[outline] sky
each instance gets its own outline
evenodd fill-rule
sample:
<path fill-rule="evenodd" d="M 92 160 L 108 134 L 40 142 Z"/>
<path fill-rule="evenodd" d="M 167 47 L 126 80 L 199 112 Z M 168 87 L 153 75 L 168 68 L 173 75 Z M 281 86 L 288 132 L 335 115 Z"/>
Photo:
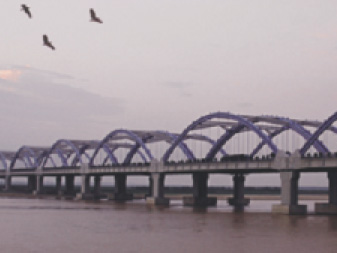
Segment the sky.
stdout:
<path fill-rule="evenodd" d="M 337 77 L 336 65 L 337 55 L 337 2 L 333 0 L 284 0 L 280 1 L 260 0 L 110 0 L 51 0 L 47 1 L 35 0 L 20 1 L 14 0 L 1 0 L 0 7 L 1 38 L 0 43 L 0 84 L 1 150 L 16 150 L 23 145 L 50 146 L 58 139 L 101 139 L 114 129 L 121 128 L 147 130 L 166 130 L 179 133 L 191 122 L 208 113 L 220 111 L 250 115 L 270 114 L 302 119 L 324 120 L 336 111 Z M 55 52 L 42 45 L 42 34 L 47 34 L 55 47 Z M 90 22 L 89 11 L 92 7 L 104 24 Z M 29 6 L 33 16 L 30 20 L 19 7 L 23 3 Z"/>

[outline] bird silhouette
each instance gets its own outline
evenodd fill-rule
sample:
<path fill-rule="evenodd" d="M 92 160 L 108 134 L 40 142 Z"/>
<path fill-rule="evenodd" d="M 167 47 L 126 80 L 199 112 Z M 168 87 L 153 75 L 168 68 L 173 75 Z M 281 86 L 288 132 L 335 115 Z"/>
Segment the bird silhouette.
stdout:
<path fill-rule="evenodd" d="M 43 35 L 43 45 L 49 47 L 53 50 L 55 50 L 55 48 L 49 40 L 47 36 L 48 35 Z"/>
<path fill-rule="evenodd" d="M 30 18 L 32 18 L 32 15 L 30 11 L 28 6 L 24 4 L 21 5 L 22 9 L 21 10 L 25 12 L 28 16 Z"/>
<path fill-rule="evenodd" d="M 92 9 L 90 9 L 90 13 L 91 19 L 90 21 L 92 22 L 103 23 L 101 19 L 97 17 L 95 11 Z"/>

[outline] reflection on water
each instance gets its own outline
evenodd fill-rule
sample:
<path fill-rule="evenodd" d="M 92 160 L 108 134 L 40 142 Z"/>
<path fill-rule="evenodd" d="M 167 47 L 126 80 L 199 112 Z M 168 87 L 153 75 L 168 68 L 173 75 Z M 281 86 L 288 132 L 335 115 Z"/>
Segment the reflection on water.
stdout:
<path fill-rule="evenodd" d="M 170 208 L 160 208 L 146 205 L 143 200 L 139 200 L 125 204 L 118 204 L 107 201 L 94 202 L 69 201 L 46 199 L 12 199 L 0 198 L 0 224 L 1 252 L 75 252 L 161 252 L 165 253 L 180 252 L 304 252 L 337 252 L 337 216 L 319 216 L 315 215 L 299 216 L 276 215 L 270 213 L 272 201 L 253 201 L 244 213 L 233 213 L 232 208 L 227 205 L 225 201 L 219 201 L 217 208 L 199 209 L 183 207 L 179 201 L 173 201 Z M 313 210 L 313 202 L 305 201 L 309 206 L 309 210 Z"/>

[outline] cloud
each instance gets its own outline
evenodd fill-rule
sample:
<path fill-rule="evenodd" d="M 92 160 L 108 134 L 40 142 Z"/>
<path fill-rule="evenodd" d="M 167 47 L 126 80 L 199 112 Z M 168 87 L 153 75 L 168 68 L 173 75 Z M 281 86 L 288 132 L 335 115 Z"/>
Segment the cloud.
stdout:
<path fill-rule="evenodd" d="M 77 88 L 62 84 L 57 84 L 40 82 L 32 83 L 21 82 L 11 86 L 8 83 L 0 82 L 0 99 L 2 102 L 0 105 L 0 114 L 5 115 L 6 119 L 13 117 L 19 117 L 23 120 L 34 121 L 46 121 L 61 122 L 68 121 L 73 123 L 83 121 L 108 118 L 117 113 L 123 112 L 122 100 L 114 98 L 104 97 L 87 91 L 83 89 Z"/>
<path fill-rule="evenodd" d="M 48 70 L 36 68 L 32 67 L 28 65 L 22 66 L 24 65 L 12 65 L 8 68 L 13 69 L 13 71 L 20 72 L 21 74 L 22 79 L 28 80 L 26 79 L 28 79 L 36 81 L 42 81 L 44 80 L 50 82 L 59 82 L 59 81 L 63 82 L 66 80 L 72 80 L 76 79 L 73 76 L 66 74 Z"/>
<path fill-rule="evenodd" d="M 18 81 L 21 75 L 22 75 L 22 71 L 21 71 L 17 69 L 0 69 L 0 79 L 14 82 Z"/>
<path fill-rule="evenodd" d="M 76 78 L 63 74 L 36 69 L 21 67 L 17 67 L 22 73 L 21 77 L 15 82 L 5 79 L 0 78 L 0 120 L 2 124 L 0 133 L 0 137 L 2 144 L 6 149 L 20 146 L 25 144 L 40 145 L 48 145 L 57 139 L 62 138 L 77 138 L 81 139 L 101 137 L 110 130 L 115 128 L 120 127 L 118 119 L 124 116 L 126 110 L 124 100 L 118 98 L 103 96 L 93 93 L 81 88 L 73 87 L 68 84 Z"/>

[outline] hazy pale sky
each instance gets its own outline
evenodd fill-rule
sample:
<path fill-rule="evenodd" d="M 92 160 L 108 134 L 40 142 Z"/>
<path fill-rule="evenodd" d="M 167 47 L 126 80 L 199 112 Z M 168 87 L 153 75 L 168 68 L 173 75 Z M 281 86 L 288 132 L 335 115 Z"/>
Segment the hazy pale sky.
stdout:
<path fill-rule="evenodd" d="M 3 0 L 0 7 L 1 36 L 0 45 L 0 85 L 2 128 L 14 135 L 19 131 L 22 137 L 8 142 L 2 138 L 1 148 L 17 146 L 27 142 L 36 143 L 29 132 L 35 128 L 44 129 L 38 133 L 56 138 L 64 136 L 84 137 L 102 137 L 111 129 L 122 127 L 136 129 L 165 129 L 173 131 L 180 131 L 193 120 L 210 112 L 219 111 L 248 114 L 274 114 L 298 118 L 324 119 L 336 111 L 337 71 L 335 71 L 337 54 L 337 1 L 253 1 L 242 1 L 154 0 L 92 1 L 77 0 L 24 1 L 31 9 L 34 18 L 30 19 L 19 9 L 23 1 Z M 89 8 L 93 8 L 104 23 L 98 24 L 89 22 Z M 55 52 L 42 45 L 42 34 L 47 34 L 56 48 Z M 98 128 L 96 124 L 108 124 Z"/>
<path fill-rule="evenodd" d="M 336 111 L 337 77 L 337 1 L 285 0 L 281 1 L 259 0 L 117 0 L 113 1 L 99 0 L 44 0 L 2 0 L 0 4 L 1 37 L 0 42 L 0 96 L 1 138 L 0 150 L 15 150 L 22 145 L 50 145 L 59 138 L 82 139 L 101 139 L 110 131 L 117 128 L 142 129 L 163 129 L 179 133 L 195 119 L 210 112 L 221 111 L 244 114 L 271 114 L 295 118 L 324 120 Z M 94 8 L 98 16 L 103 20 L 103 24 L 89 22 L 89 8 Z M 42 45 L 42 34 L 47 34 L 56 48 L 55 52 Z M 33 18 L 29 19 L 20 7 L 23 2 L 31 8 Z"/>

